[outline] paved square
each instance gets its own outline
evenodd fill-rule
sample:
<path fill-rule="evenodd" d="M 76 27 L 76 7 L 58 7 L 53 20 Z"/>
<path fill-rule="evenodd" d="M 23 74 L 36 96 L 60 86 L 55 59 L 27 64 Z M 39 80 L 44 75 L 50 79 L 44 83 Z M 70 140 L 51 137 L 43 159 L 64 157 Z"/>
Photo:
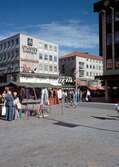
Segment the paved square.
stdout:
<path fill-rule="evenodd" d="M 63 106 L 63 113 L 61 105 L 53 106 L 50 111 L 49 116 L 44 119 L 42 118 L 30 117 L 29 120 L 22 119 L 11 122 L 0 120 L 0 167 L 119 167 L 119 120 L 118 115 L 113 109 L 113 104 L 83 103 L 81 103 L 79 107 L 75 109 L 68 105 Z"/>

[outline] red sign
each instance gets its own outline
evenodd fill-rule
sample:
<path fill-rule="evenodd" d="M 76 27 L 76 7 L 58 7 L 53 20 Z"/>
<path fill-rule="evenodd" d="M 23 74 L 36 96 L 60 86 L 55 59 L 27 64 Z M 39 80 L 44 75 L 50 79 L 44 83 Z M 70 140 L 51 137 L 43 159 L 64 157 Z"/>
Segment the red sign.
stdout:
<path fill-rule="evenodd" d="M 116 68 L 119 68 L 119 61 L 116 61 L 116 65 L 115 63 Z"/>
<path fill-rule="evenodd" d="M 112 69 L 113 65 L 112 63 L 112 59 L 108 59 L 110 60 L 107 60 L 106 67 L 108 69 Z"/>

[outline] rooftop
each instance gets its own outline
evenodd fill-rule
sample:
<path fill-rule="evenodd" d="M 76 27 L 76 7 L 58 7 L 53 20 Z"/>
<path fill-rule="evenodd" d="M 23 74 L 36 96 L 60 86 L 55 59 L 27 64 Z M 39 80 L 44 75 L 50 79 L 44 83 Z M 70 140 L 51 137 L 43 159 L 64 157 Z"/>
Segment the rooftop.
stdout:
<path fill-rule="evenodd" d="M 109 6 L 113 7 L 117 6 L 119 4 L 119 0 L 99 0 L 101 1 L 96 1 L 98 2 L 94 3 L 94 12 L 100 12 L 102 10 L 107 10 L 105 9 L 111 7 Z"/>
<path fill-rule="evenodd" d="M 86 52 L 81 52 L 75 51 L 77 52 L 73 52 L 65 55 L 60 58 L 61 59 L 66 59 L 70 57 L 78 57 L 87 58 L 99 60 L 103 60 L 104 59 L 100 56 L 96 56 L 96 55 L 89 54 Z"/>

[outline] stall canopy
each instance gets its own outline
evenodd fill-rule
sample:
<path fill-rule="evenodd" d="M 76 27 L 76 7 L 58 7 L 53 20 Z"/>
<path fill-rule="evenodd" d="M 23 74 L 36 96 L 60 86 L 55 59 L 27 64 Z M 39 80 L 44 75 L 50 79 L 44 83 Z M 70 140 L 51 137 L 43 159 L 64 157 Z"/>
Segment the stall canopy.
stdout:
<path fill-rule="evenodd" d="M 76 79 L 74 82 L 79 86 L 87 86 L 87 82 L 82 80 Z"/>
<path fill-rule="evenodd" d="M 0 85 L 0 87 L 11 86 L 25 87 L 28 88 L 54 88 L 59 87 L 48 83 L 24 83 L 16 82 L 10 81 L 12 82 L 5 83 Z"/>

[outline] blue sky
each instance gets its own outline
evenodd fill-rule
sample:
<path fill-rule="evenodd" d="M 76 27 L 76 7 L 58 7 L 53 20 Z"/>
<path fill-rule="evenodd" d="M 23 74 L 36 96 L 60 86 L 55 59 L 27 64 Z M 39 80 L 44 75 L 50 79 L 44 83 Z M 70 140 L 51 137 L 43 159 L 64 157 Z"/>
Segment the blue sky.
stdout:
<path fill-rule="evenodd" d="M 93 4 L 97 0 L 5 0 L 1 1 L 0 8 L 0 40 L 10 35 L 20 32 L 35 36 L 41 39 L 57 43 L 60 47 L 60 55 L 68 52 L 77 51 L 82 51 L 97 55 L 99 54 L 98 43 L 98 15 L 93 12 Z"/>

